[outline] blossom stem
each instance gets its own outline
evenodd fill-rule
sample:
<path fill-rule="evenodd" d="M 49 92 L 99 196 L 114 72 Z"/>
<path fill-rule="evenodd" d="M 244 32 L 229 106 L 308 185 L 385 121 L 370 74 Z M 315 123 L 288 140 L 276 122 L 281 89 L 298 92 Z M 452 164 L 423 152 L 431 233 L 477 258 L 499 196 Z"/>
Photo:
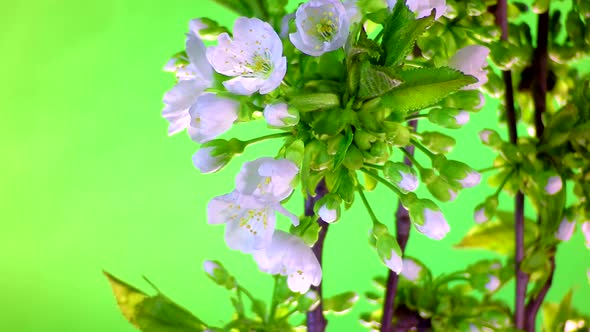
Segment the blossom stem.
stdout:
<path fill-rule="evenodd" d="M 322 282 L 317 286 L 310 286 L 313 291 L 317 292 L 319 300 L 319 304 L 312 310 L 307 313 L 307 332 L 324 332 L 327 325 L 327 321 L 323 314 Z M 326 195 L 328 191 L 323 179 L 316 188 L 316 196 L 312 196 L 308 195 L 305 200 L 305 216 L 313 217 L 315 215 L 314 208 L 315 203 Z M 312 249 L 321 267 L 322 264 L 322 259 L 323 247 L 328 227 L 328 223 L 324 222 L 320 217 L 317 221 L 320 226 L 318 238 Z"/>
<path fill-rule="evenodd" d="M 362 167 L 364 168 L 360 168 L 360 171 L 374 178 L 378 181 L 382 183 L 400 197 L 404 197 L 404 194 L 398 189 L 388 181 L 385 179 L 376 174 L 369 172 L 366 168 Z"/>
<path fill-rule="evenodd" d="M 380 223 L 369 203 L 365 195 L 361 186 L 357 186 L 357 190 L 362 201 L 370 216 L 373 223 L 374 224 L 378 224 Z"/>
<path fill-rule="evenodd" d="M 411 139 L 411 143 L 426 155 L 431 159 L 433 159 L 435 156 L 436 155 L 421 144 L 421 143 L 414 139 Z"/>
<path fill-rule="evenodd" d="M 366 166 L 374 169 L 383 170 L 383 166 L 382 165 L 378 165 L 369 163 L 364 163 L 364 166 Z"/>
<path fill-rule="evenodd" d="M 254 303 L 256 299 L 254 297 L 249 291 L 242 286 L 240 285 L 238 285 L 237 288 L 238 293 L 242 293 L 253 303 Z"/>
<path fill-rule="evenodd" d="M 274 284 L 272 296 L 271 301 L 271 306 L 268 320 L 272 322 L 274 321 L 278 304 L 276 300 L 276 292 L 278 287 L 279 277 L 278 275 L 274 275 Z"/>
<path fill-rule="evenodd" d="M 514 169 L 510 171 L 502 181 L 501 183 L 498 187 L 493 196 L 498 196 L 508 181 L 515 172 L 515 170 Z"/>
<path fill-rule="evenodd" d="M 495 170 L 499 170 L 505 168 L 509 166 L 508 164 L 503 164 L 505 165 L 496 166 L 492 166 L 478 170 L 476 172 L 483 173 Z"/>
<path fill-rule="evenodd" d="M 250 145 L 267 140 L 276 138 L 280 138 L 290 136 L 293 134 L 290 132 L 285 132 L 283 133 L 279 133 L 267 135 L 244 141 L 244 145 L 246 146 Z"/>
<path fill-rule="evenodd" d="M 406 116 L 405 120 L 407 121 L 416 120 L 414 119 L 419 119 L 428 118 L 428 114 L 424 114 L 417 113 Z"/>
<path fill-rule="evenodd" d="M 401 148 L 401 150 L 404 154 L 407 159 L 415 166 L 420 170 L 424 170 L 424 169 L 416 160 L 412 153 L 411 153 L 405 148 Z"/>

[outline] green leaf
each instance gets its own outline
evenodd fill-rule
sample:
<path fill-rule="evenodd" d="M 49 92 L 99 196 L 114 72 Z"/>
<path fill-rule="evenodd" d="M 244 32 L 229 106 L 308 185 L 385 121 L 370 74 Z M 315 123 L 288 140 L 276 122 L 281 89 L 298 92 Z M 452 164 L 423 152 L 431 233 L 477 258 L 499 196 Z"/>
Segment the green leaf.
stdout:
<path fill-rule="evenodd" d="M 312 93 L 310 94 L 304 94 L 292 97 L 289 102 L 289 105 L 295 107 L 301 112 L 309 112 L 318 110 L 331 108 L 336 106 L 340 106 L 340 100 L 338 94 L 328 93 Z"/>
<path fill-rule="evenodd" d="M 341 165 L 345 158 L 349 147 L 351 145 L 353 138 L 353 134 L 351 129 L 347 128 L 345 132 L 344 139 L 339 141 L 339 142 L 336 153 L 334 156 L 334 162 L 332 168 L 336 169 Z"/>
<path fill-rule="evenodd" d="M 324 313 L 344 314 L 348 312 L 359 298 L 358 293 L 350 291 L 333 296 L 324 300 L 323 305 Z"/>
<path fill-rule="evenodd" d="M 108 273 L 104 272 L 110 283 L 114 294 L 120 309 L 124 317 L 132 324 L 140 330 L 146 332 L 190 332 L 203 331 L 207 328 L 206 324 L 192 314 L 187 310 L 173 302 L 164 295 L 159 293 L 154 296 L 150 296 L 138 289 L 122 281 Z"/>
<path fill-rule="evenodd" d="M 401 62 L 413 48 L 416 40 L 434 21 L 434 14 L 417 20 L 415 19 L 414 14 L 405 4 L 404 0 L 398 0 L 393 10 L 392 14 L 387 21 L 384 28 L 383 41 L 382 46 L 385 51 L 385 66 L 395 66 Z"/>
<path fill-rule="evenodd" d="M 571 302 L 573 294 L 571 289 L 563 298 L 559 305 L 552 303 L 547 303 L 543 304 L 543 321 L 544 331 L 558 331 L 564 329 L 564 325 L 570 315 L 571 309 Z"/>
<path fill-rule="evenodd" d="M 437 68 L 424 68 L 398 72 L 404 83 L 385 94 L 381 97 L 381 104 L 395 111 L 405 112 L 422 109 L 432 105 L 463 87 L 476 82 L 477 81 L 474 77 L 465 75 L 459 71 L 446 67 L 441 67 Z"/>
<path fill-rule="evenodd" d="M 370 99 L 381 95 L 393 89 L 401 84 L 401 80 L 394 75 L 393 71 L 387 68 L 373 65 L 368 61 L 366 61 L 361 64 L 360 79 L 360 85 L 358 93 L 358 97 L 362 99 Z"/>
<path fill-rule="evenodd" d="M 473 226 L 461 241 L 453 247 L 460 248 L 483 249 L 492 251 L 504 255 L 513 253 L 514 247 L 514 213 L 502 211 L 497 211 L 496 215 L 496 219 L 480 224 Z M 525 245 L 531 243 L 537 237 L 539 232 L 538 228 L 533 220 L 525 218 Z"/>

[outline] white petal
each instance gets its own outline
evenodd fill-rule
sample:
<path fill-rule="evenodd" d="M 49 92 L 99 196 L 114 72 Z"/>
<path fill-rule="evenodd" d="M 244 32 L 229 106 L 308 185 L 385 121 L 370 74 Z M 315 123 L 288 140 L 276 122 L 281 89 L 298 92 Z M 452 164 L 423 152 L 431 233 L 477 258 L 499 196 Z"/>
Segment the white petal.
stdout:
<path fill-rule="evenodd" d="M 254 161 L 245 163 L 242 168 L 236 179 L 236 190 L 249 195 L 253 195 L 264 201 L 273 202 L 278 202 L 283 200 L 289 196 L 293 191 L 292 182 L 298 172 L 298 167 L 291 161 L 284 159 L 276 159 L 265 157 L 267 158 L 260 158 Z"/>
<path fill-rule="evenodd" d="M 462 72 L 467 75 L 471 75 L 478 79 L 478 82 L 462 88 L 465 90 L 477 89 L 488 81 L 487 74 L 487 70 L 483 70 L 486 65 L 487 67 L 487 57 L 490 52 L 488 48 L 480 45 L 469 45 L 458 50 L 454 56 L 449 61 L 449 66 Z"/>
<path fill-rule="evenodd" d="M 406 3 L 409 9 L 415 13 L 416 13 L 418 19 L 419 18 L 430 16 L 432 9 L 436 9 L 435 21 L 439 18 L 445 13 L 446 9 L 446 4 L 445 0 L 407 0 Z M 389 5 L 391 9 L 395 5 L 395 1 L 388 1 Z"/>
<path fill-rule="evenodd" d="M 238 115 L 239 103 L 233 100 L 219 97 L 210 93 L 206 93 L 197 99 L 196 103 L 191 106 L 189 113 L 191 117 L 191 121 L 188 130 L 189 134 L 193 140 L 199 143 L 204 143 L 217 137 L 231 128 Z"/>
<path fill-rule="evenodd" d="M 470 188 L 476 186 L 480 183 L 481 179 L 481 175 L 480 173 L 475 171 L 470 171 L 463 179 L 458 181 L 462 186 L 464 188 Z"/>
<path fill-rule="evenodd" d="M 209 84 L 211 84 L 213 80 L 213 70 L 206 57 L 206 48 L 202 40 L 194 32 L 190 32 L 187 36 L 186 43 L 186 52 L 190 60 L 191 64 L 193 64 L 199 76 Z"/>
<path fill-rule="evenodd" d="M 401 174 L 402 178 L 398 185 L 400 188 L 406 190 L 404 191 L 412 192 L 416 190 L 419 184 L 419 182 L 417 178 L 414 174 L 410 173 L 406 173 L 401 171 L 399 173 Z"/>
<path fill-rule="evenodd" d="M 483 223 L 489 220 L 485 213 L 485 208 L 483 207 L 481 208 L 475 212 L 474 217 L 475 222 L 479 224 Z"/>
<path fill-rule="evenodd" d="M 457 124 L 458 125 L 462 125 L 466 124 L 469 120 L 470 119 L 470 115 L 469 113 L 465 111 L 462 111 L 454 117 Z"/>
<path fill-rule="evenodd" d="M 208 260 L 206 260 L 203 266 L 205 271 L 208 275 L 213 276 L 214 272 L 214 270 L 219 268 L 219 265 L 216 263 L 212 261 Z"/>
<path fill-rule="evenodd" d="M 193 163 L 201 172 L 205 174 L 214 172 L 220 169 L 225 163 L 222 158 L 216 157 L 212 157 L 211 152 L 215 149 L 212 147 L 206 147 L 200 149 L 193 155 L 192 159 Z"/>

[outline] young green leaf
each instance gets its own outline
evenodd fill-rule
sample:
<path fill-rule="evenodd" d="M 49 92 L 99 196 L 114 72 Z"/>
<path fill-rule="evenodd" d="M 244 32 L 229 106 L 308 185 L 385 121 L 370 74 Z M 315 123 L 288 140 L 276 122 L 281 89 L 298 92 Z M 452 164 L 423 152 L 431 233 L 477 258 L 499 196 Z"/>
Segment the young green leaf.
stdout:
<path fill-rule="evenodd" d="M 395 66 L 402 62 L 413 47 L 417 38 L 434 22 L 434 12 L 429 16 L 416 20 L 413 12 L 409 10 L 404 1 L 397 1 L 392 14 L 385 23 L 382 46 L 385 51 L 385 66 Z"/>
<path fill-rule="evenodd" d="M 323 306 L 324 310 L 324 313 L 344 314 L 348 312 L 359 298 L 358 293 L 350 291 L 333 296 L 324 300 Z"/>
<path fill-rule="evenodd" d="M 451 94 L 468 85 L 478 81 L 473 77 L 465 75 L 459 71 L 446 67 L 441 67 L 437 68 L 426 68 L 398 72 L 404 83 L 390 91 L 382 96 L 381 103 L 394 111 L 405 112 L 422 109 L 432 105 Z"/>
<path fill-rule="evenodd" d="M 132 324 L 140 330 L 146 332 L 193 332 L 204 331 L 208 326 L 188 311 L 175 303 L 162 294 L 158 294 L 154 296 L 150 296 L 138 289 L 122 281 L 108 273 L 104 273 L 110 283 L 120 309 L 124 317 Z"/>
<path fill-rule="evenodd" d="M 360 75 L 360 84 L 358 94 L 358 98 L 363 99 L 370 99 L 381 95 L 400 85 L 401 81 L 392 71 L 385 67 L 373 65 L 368 61 L 366 61 L 361 64 Z"/>

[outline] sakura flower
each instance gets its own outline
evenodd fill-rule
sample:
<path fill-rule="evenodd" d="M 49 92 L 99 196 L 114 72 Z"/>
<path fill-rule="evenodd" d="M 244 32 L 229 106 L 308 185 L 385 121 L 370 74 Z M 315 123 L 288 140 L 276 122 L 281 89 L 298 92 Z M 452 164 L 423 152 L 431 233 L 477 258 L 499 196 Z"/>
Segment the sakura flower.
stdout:
<path fill-rule="evenodd" d="M 280 38 L 269 24 L 256 18 L 239 17 L 236 21 L 234 26 L 233 41 L 226 32 L 218 36 L 218 46 L 214 46 L 207 49 L 207 58 L 209 62 L 218 73 L 235 78 L 222 83 L 230 92 L 241 95 L 250 95 L 256 92 L 266 94 L 276 89 L 282 81 L 287 69 L 286 57 L 282 56 L 283 46 Z"/>
<path fill-rule="evenodd" d="M 262 202 L 250 195 L 244 195 L 236 191 L 231 193 L 213 198 L 209 203 L 207 208 L 208 222 L 211 224 L 219 224 L 226 223 L 225 239 L 227 244 L 231 249 L 249 253 L 265 248 L 270 245 L 273 234 L 275 232 L 276 216 L 276 212 L 282 213 L 291 218 L 298 218 L 290 213 L 277 202 L 272 204 L 267 202 Z"/>
<path fill-rule="evenodd" d="M 270 126 L 279 128 L 283 127 L 287 127 L 296 125 L 299 121 L 299 112 L 295 109 L 290 107 L 285 103 L 278 103 L 272 104 L 266 106 L 263 112 L 264 117 L 267 122 Z"/>
<path fill-rule="evenodd" d="M 250 162 L 245 163 L 236 178 L 236 191 L 246 195 L 251 195 L 263 202 L 280 202 L 289 196 L 292 192 L 294 188 L 292 183 L 299 170 L 297 166 L 292 161 L 285 159 L 275 159 L 267 157 L 263 157 Z"/>
<path fill-rule="evenodd" d="M 457 51 L 449 61 L 448 66 L 460 71 L 467 75 L 474 76 L 479 82 L 467 86 L 462 89 L 466 90 L 470 90 L 479 88 L 488 81 L 487 75 L 488 71 L 484 69 L 487 65 L 486 59 L 491 51 L 487 47 L 476 45 L 472 45 L 461 48 Z"/>
<path fill-rule="evenodd" d="M 581 229 L 585 237 L 587 247 L 590 248 L 590 221 L 586 221 L 582 223 Z"/>
<path fill-rule="evenodd" d="M 189 63 L 178 64 L 177 59 L 173 59 L 166 65 L 165 70 L 175 72 L 178 80 L 178 83 L 164 95 L 163 101 L 165 105 L 162 115 L 169 123 L 168 134 L 173 135 L 183 130 L 189 125 L 190 119 L 189 110 L 206 88 L 211 87 L 213 80 L 213 72 L 211 67 L 207 62 L 205 56 L 206 49 L 203 42 L 194 28 L 200 24 L 200 20 L 193 20 L 190 22 L 191 30 L 187 35 L 186 44 L 186 52 L 188 56 Z"/>
<path fill-rule="evenodd" d="M 190 123 L 188 128 L 188 132 L 192 139 L 199 143 L 203 143 L 213 139 L 230 129 L 234 122 L 238 117 L 239 103 L 231 99 L 220 97 L 211 93 L 205 93 L 197 99 L 195 103 L 189 108 L 190 119 Z"/>
<path fill-rule="evenodd" d="M 362 18 L 362 13 L 360 9 L 357 4 L 358 0 L 344 0 L 343 4 L 346 10 L 349 20 L 350 24 L 352 24 L 360 22 Z"/>
<path fill-rule="evenodd" d="M 344 46 L 349 35 L 350 22 L 347 10 L 339 0 L 310 0 L 299 7 L 296 12 L 296 23 L 297 31 L 289 35 L 291 41 L 297 49 L 306 54 L 313 56 L 319 56 L 327 52 L 336 50 Z"/>
<path fill-rule="evenodd" d="M 570 221 L 565 217 L 564 217 L 561 222 L 555 234 L 555 236 L 558 240 L 565 241 L 569 241 L 573 233 L 575 226 L 575 221 Z"/>
<path fill-rule="evenodd" d="M 278 274 L 287 276 L 287 283 L 289 288 L 294 292 L 304 293 L 308 291 L 311 285 L 318 286 L 321 281 L 322 275 L 321 267 L 312 250 L 299 238 L 283 231 L 277 230 L 273 234 L 271 244 L 264 249 L 255 251 L 253 255 L 260 269 L 265 272 L 271 274 Z"/>
<path fill-rule="evenodd" d="M 446 10 L 446 4 L 445 0 L 407 0 L 406 4 L 410 10 L 416 14 L 418 18 L 429 16 L 431 13 L 432 9 L 436 9 L 435 21 L 442 16 Z M 398 0 L 387 0 L 388 6 L 389 8 L 393 8 Z"/>

